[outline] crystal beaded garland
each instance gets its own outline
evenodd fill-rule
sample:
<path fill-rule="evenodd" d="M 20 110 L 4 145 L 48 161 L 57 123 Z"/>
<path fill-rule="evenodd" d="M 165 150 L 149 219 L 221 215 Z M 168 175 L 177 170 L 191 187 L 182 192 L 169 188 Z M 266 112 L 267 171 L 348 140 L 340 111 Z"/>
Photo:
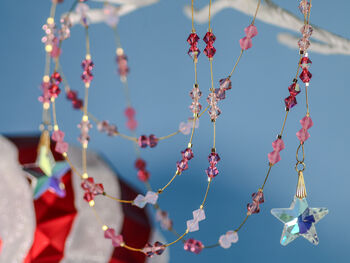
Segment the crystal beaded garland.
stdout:
<path fill-rule="evenodd" d="M 198 254 L 203 250 L 204 246 L 202 242 L 201 241 L 190 238 L 191 239 L 187 239 L 184 243 L 184 250 L 197 254 Z"/>

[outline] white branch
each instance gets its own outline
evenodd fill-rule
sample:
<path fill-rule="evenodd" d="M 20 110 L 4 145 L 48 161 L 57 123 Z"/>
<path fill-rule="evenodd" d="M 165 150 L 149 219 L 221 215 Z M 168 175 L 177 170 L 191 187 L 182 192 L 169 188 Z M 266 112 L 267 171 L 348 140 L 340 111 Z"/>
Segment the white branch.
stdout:
<path fill-rule="evenodd" d="M 300 33 L 299 30 L 302 26 L 304 22 L 288 11 L 278 6 L 269 0 L 265 0 L 261 6 L 258 13 L 257 18 L 258 19 L 266 23 L 291 30 Z M 339 54 L 350 55 L 350 40 L 347 39 L 313 25 L 314 30 L 312 38 L 320 42 L 313 41 L 310 50 L 312 51 L 324 54 Z M 211 12 L 212 16 L 227 8 L 232 8 L 248 15 L 254 15 L 258 1 L 256 0 L 217 0 L 212 4 L 212 8 Z M 278 41 L 292 48 L 297 48 L 297 43 L 298 37 L 285 33 L 278 35 Z M 204 23 L 208 21 L 209 6 L 207 5 L 201 9 L 194 11 L 194 20 L 199 23 Z M 191 17 L 191 6 L 185 6 L 184 11 L 187 16 Z"/>

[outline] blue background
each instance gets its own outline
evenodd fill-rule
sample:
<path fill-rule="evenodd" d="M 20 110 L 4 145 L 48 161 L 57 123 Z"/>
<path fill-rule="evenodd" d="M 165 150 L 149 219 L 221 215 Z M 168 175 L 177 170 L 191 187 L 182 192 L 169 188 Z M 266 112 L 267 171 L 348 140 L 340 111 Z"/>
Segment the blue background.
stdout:
<path fill-rule="evenodd" d="M 289 114 L 284 137 L 286 148 L 281 154 L 283 160 L 273 169 L 265 190 L 265 201 L 259 215 L 252 216 L 240 232 L 240 241 L 228 250 L 218 248 L 203 251 L 200 255 L 193 255 L 183 250 L 180 243 L 171 247 L 171 262 L 295 262 L 299 261 L 328 262 L 347 262 L 350 239 L 348 226 L 349 156 L 349 90 L 346 83 L 350 58 L 340 55 L 329 56 L 311 53 L 313 77 L 310 88 L 310 110 L 315 125 L 310 131 L 311 137 L 306 144 L 306 166 L 305 176 L 310 207 L 329 207 L 330 213 L 316 226 L 321 243 L 316 247 L 301 237 L 286 247 L 282 247 L 279 242 L 283 225 L 269 213 L 272 207 L 289 207 L 294 195 L 297 179 L 295 169 L 295 153 L 298 142 L 295 134 L 300 128 L 299 120 L 305 115 L 305 102 L 304 89 L 298 97 L 298 104 Z M 232 79 L 233 88 L 227 94 L 227 99 L 220 103 L 222 114 L 217 121 L 217 149 L 222 159 L 218 166 L 220 174 L 213 182 L 206 209 L 207 219 L 200 223 L 200 231 L 190 235 L 206 244 L 216 243 L 220 235 L 238 226 L 246 213 L 246 203 L 251 202 L 250 194 L 259 188 L 267 172 L 267 153 L 272 151 L 271 143 L 280 130 L 285 113 L 283 99 L 289 94 L 287 89 L 295 74 L 298 51 L 287 48 L 276 41 L 277 34 L 285 30 L 257 21 L 259 34 L 253 41 L 253 48 L 246 53 Z M 121 18 L 119 29 L 122 42 L 129 59 L 131 71 L 129 80 L 132 101 L 136 108 L 139 125 L 138 134 L 154 134 L 164 136 L 176 130 L 180 122 L 191 116 L 188 107 L 192 99 L 187 95 L 193 84 L 193 63 L 186 53 L 188 48 L 186 39 L 191 29 L 190 20 L 183 15 L 182 8 L 191 1 L 164 1 Z M 44 66 L 44 48 L 40 41 L 43 34 L 41 28 L 49 13 L 50 1 L 3 1 L 0 11 L 1 53 L 0 71 L 1 76 L 0 133 L 20 133 L 37 131 L 41 116 L 41 106 L 37 99 Z M 98 117 L 116 123 L 120 131 L 127 133 L 123 112 L 126 105 L 114 60 L 115 46 L 112 30 L 103 24 L 91 26 L 91 50 L 96 67 L 90 95 L 89 110 Z M 160 205 L 168 210 L 179 232 L 185 231 L 185 221 L 190 219 L 192 210 L 197 209 L 203 197 L 207 180 L 204 172 L 212 142 L 212 126 L 206 113 L 194 138 L 195 157 L 190 163 L 190 169 L 180 176 L 160 198 Z M 230 8 L 213 17 L 212 26 L 217 39 L 215 45 L 217 52 L 214 61 L 214 82 L 228 75 L 240 50 L 238 40 L 244 35 L 243 30 L 250 22 L 250 18 Z M 159 144 L 155 149 L 141 150 L 152 174 L 151 184 L 157 189 L 165 184 L 173 174 L 176 161 L 180 159 L 180 151 L 186 147 L 189 138 L 179 135 Z M 135 157 L 132 144 L 119 138 L 109 138 L 93 129 L 90 147 L 108 158 L 126 180 L 142 189 L 133 166 Z M 349 1 L 342 0 L 333 5 L 326 1 L 314 1 L 311 18 L 312 23 L 345 37 L 350 37 L 348 19 Z M 82 26 L 72 28 L 72 37 L 65 42 L 61 62 L 71 87 L 83 93 L 80 63 L 85 54 L 84 33 Z M 67 140 L 76 145 L 79 132 L 76 126 L 82 114 L 72 110 L 70 103 L 61 96 L 57 103 L 60 126 L 67 134 Z M 204 93 L 201 101 L 205 107 L 210 81 L 209 61 L 201 54 L 198 67 L 199 86 Z M 296 1 L 277 1 L 278 4 L 299 15 Z M 57 9 L 58 15 L 69 9 L 72 1 L 66 1 Z M 208 25 L 196 25 L 197 33 L 203 38 Z M 167 240 L 173 240 L 173 236 L 165 232 Z M 200 1 L 197 7 L 203 6 L 207 1 Z M 198 46 L 203 49 L 203 41 Z"/>

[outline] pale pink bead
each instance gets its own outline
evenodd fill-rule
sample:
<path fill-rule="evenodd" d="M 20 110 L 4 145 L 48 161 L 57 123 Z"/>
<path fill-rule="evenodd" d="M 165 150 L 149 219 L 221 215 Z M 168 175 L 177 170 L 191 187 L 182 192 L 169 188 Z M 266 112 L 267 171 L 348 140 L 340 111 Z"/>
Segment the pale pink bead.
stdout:
<path fill-rule="evenodd" d="M 269 163 L 270 162 L 272 164 L 274 164 L 280 161 L 281 159 L 279 152 L 275 151 L 274 151 L 268 154 Z"/>
<path fill-rule="evenodd" d="M 54 141 L 58 142 L 63 141 L 65 134 L 65 133 L 60 130 L 55 131 L 53 132 L 51 137 L 53 141 Z"/>
<path fill-rule="evenodd" d="M 285 147 L 284 143 L 282 139 L 276 139 L 272 144 L 272 146 L 274 150 L 279 152 L 283 150 Z"/>
<path fill-rule="evenodd" d="M 241 39 L 240 40 L 240 45 L 241 49 L 246 50 L 252 47 L 252 42 L 251 38 L 245 37 Z"/>
<path fill-rule="evenodd" d="M 229 241 L 233 243 L 237 243 L 239 238 L 238 237 L 238 233 L 235 231 L 228 231 L 226 234 L 227 237 Z"/>
<path fill-rule="evenodd" d="M 128 120 L 126 124 L 128 128 L 128 129 L 133 130 L 135 130 L 137 128 L 137 124 L 138 124 L 136 120 L 132 119 Z"/>
<path fill-rule="evenodd" d="M 312 117 L 306 116 L 301 120 L 300 121 L 300 122 L 303 128 L 306 130 L 310 129 L 313 126 L 313 122 L 311 118 Z"/>
<path fill-rule="evenodd" d="M 179 129 L 182 134 L 187 135 L 191 132 L 191 125 L 189 123 L 181 122 L 179 126 Z"/>
<path fill-rule="evenodd" d="M 131 119 L 134 118 L 134 117 L 136 113 L 135 109 L 132 107 L 127 107 L 124 112 L 124 113 L 126 117 Z"/>
<path fill-rule="evenodd" d="M 219 243 L 222 248 L 227 249 L 231 247 L 231 243 L 228 239 L 226 235 L 221 235 L 219 239 Z"/>
<path fill-rule="evenodd" d="M 112 228 L 108 228 L 104 233 L 104 237 L 107 239 L 111 239 L 112 241 L 112 245 L 115 247 L 120 247 L 123 242 L 123 236 L 121 235 L 117 235 L 115 234 L 115 230 Z"/>
<path fill-rule="evenodd" d="M 258 33 L 257 28 L 253 25 L 249 25 L 251 26 L 246 27 L 244 30 L 247 38 L 251 38 L 255 37 Z"/>
<path fill-rule="evenodd" d="M 300 141 L 301 142 L 303 143 L 304 142 L 310 137 L 310 135 L 307 130 L 306 130 L 302 128 L 302 129 L 297 132 L 296 135 L 297 137 Z"/>
<path fill-rule="evenodd" d="M 55 149 L 55 151 L 61 154 L 68 152 L 69 145 L 68 144 L 68 143 L 62 141 L 58 141 L 56 144 Z"/>

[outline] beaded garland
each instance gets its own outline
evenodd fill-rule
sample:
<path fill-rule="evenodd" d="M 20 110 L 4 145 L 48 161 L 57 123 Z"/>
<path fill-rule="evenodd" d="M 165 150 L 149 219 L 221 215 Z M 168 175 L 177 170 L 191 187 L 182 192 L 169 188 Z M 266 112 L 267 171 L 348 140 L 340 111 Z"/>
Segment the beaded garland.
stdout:
<path fill-rule="evenodd" d="M 129 95 L 128 78 L 129 71 L 128 61 L 121 44 L 117 29 L 119 19 L 116 7 L 107 3 L 103 4 L 106 17 L 106 23 L 113 28 L 116 40 L 116 61 L 119 75 L 125 91 L 127 106 L 124 113 L 127 120 L 126 125 L 131 132 L 132 136 L 120 133 L 115 125 L 110 124 L 107 120 L 100 121 L 88 111 L 88 92 L 94 77 L 92 73 L 94 66 L 90 52 L 89 21 L 87 14 L 89 8 L 85 0 L 75 0 L 70 10 L 61 20 L 61 28 L 57 29 L 54 18 L 57 4 L 64 1 L 53 0 L 49 18 L 43 28 L 45 35 L 42 40 L 45 46 L 46 55 L 45 72 L 41 86 L 42 94 L 38 99 L 43 105 L 43 121 L 41 127 L 43 138 L 52 129 L 49 111 L 52 109 L 53 123 L 53 131 L 51 137 L 56 143 L 55 151 L 61 153 L 75 174 L 81 177 L 84 194 L 84 199 L 94 211 L 97 219 L 101 224 L 106 239 L 110 239 L 114 247 L 123 247 L 132 251 L 144 253 L 148 257 L 162 254 L 166 248 L 180 241 L 184 243 L 185 250 L 198 254 L 205 248 L 211 248 L 219 246 L 226 249 L 238 241 L 238 232 L 243 226 L 251 215 L 259 213 L 260 207 L 265 201 L 263 191 L 273 166 L 281 160 L 280 153 L 285 147 L 282 137 L 289 112 L 297 103 L 296 97 L 301 91 L 298 83 L 298 74 L 305 87 L 307 114 L 300 122 L 303 128 L 296 134 L 300 142 L 297 152 L 297 160 L 296 169 L 298 173 L 298 180 L 296 196 L 290 209 L 273 209 L 272 213 L 284 223 L 288 223 L 283 216 L 293 210 L 296 204 L 303 207 L 296 221 L 300 231 L 292 236 L 285 227 L 280 244 L 285 245 L 301 235 L 314 244 L 318 244 L 318 238 L 314 236 L 314 225 L 329 211 L 324 208 L 309 208 L 305 199 L 306 193 L 303 172 L 305 168 L 304 157 L 304 143 L 310 136 L 308 130 L 314 125 L 309 113 L 308 94 L 308 89 L 312 74 L 308 71 L 311 64 L 307 51 L 310 45 L 309 39 L 313 30 L 309 23 L 311 6 L 311 0 L 301 0 L 299 8 L 304 16 L 304 25 L 301 29 L 302 37 L 298 42 L 300 56 L 296 76 L 288 88 L 290 95 L 284 100 L 286 112 L 281 131 L 272 145 L 273 151 L 268 154 L 269 166 L 264 182 L 257 192 L 252 194 L 252 202 L 248 204 L 246 216 L 238 228 L 231 230 L 219 237 L 218 242 L 212 245 L 205 245 L 200 241 L 192 238 L 184 239 L 188 234 L 199 230 L 199 222 L 206 219 L 204 208 L 212 181 L 219 173 L 217 165 L 220 160 L 219 155 L 216 151 L 216 122 L 221 112 L 218 103 L 226 98 L 226 92 L 232 89 L 231 78 L 244 52 L 252 47 L 252 40 L 258 33 L 255 22 L 261 1 L 258 1 L 255 14 L 249 26 L 244 29 L 245 35 L 239 42 L 241 50 L 232 70 L 228 76 L 219 80 L 219 87 L 215 89 L 213 74 L 213 61 L 216 51 L 214 44 L 216 38 L 211 27 L 211 0 L 209 0 L 209 17 L 208 30 L 203 39 L 206 45 L 203 51 L 209 61 L 211 76 L 211 83 L 207 99 L 208 105 L 202 110 L 200 99 L 202 95 L 197 78 L 197 65 L 199 56 L 201 52 L 198 46 L 199 37 L 194 27 L 193 17 L 194 1 L 192 0 L 192 29 L 187 41 L 190 46 L 187 53 L 192 58 L 194 66 L 194 84 L 190 94 L 192 101 L 189 107 L 193 115 L 187 122 L 180 123 L 179 129 L 167 136 L 157 137 L 153 134 L 136 136 L 137 123 L 135 110 L 132 106 Z M 137 158 L 135 162 L 135 166 L 139 180 L 145 183 L 148 192 L 144 195 L 140 194 L 133 200 L 121 200 L 112 196 L 105 192 L 102 182 L 97 183 L 88 174 L 86 160 L 86 153 L 90 139 L 89 132 L 92 127 L 90 119 L 94 122 L 101 133 L 105 133 L 109 136 L 117 136 L 133 142 Z M 178 234 L 173 227 L 173 223 L 167 212 L 161 209 L 157 202 L 160 196 L 172 183 L 176 178 L 189 168 L 189 162 L 194 156 L 192 140 L 200 118 L 207 111 L 213 126 L 213 144 L 208 157 L 209 166 L 205 171 L 208 177 L 208 181 L 203 200 L 198 209 L 194 210 L 192 217 L 186 223 L 186 228 L 183 234 Z M 121 203 L 133 205 L 143 209 L 149 203 L 156 209 L 156 219 L 163 229 L 173 232 L 178 238 L 172 242 L 164 244 L 157 241 L 153 244 L 146 244 L 141 248 L 135 248 L 127 245 L 124 241 L 123 236 L 117 234 L 114 229 L 106 226 L 94 208 L 95 204 L 94 199 L 100 196 L 109 198 Z M 177 162 L 174 175 L 165 186 L 154 192 L 149 182 L 150 173 L 146 168 L 146 162 L 141 158 L 140 148 L 155 148 L 159 142 L 172 137 L 180 133 L 191 136 L 186 148 L 181 153 L 181 159 Z M 81 77 L 85 87 L 84 99 L 79 99 L 77 91 L 71 90 L 61 68 L 59 61 L 63 41 L 70 37 L 70 14 L 74 10 L 82 17 L 80 21 L 86 32 L 86 55 L 81 65 L 83 70 Z M 60 130 L 57 122 L 55 101 L 61 92 L 60 84 L 64 85 L 67 99 L 71 101 L 74 109 L 81 110 L 83 114 L 81 121 L 78 125 L 80 132 L 79 141 L 82 146 L 82 172 L 78 170 L 70 160 L 68 154 L 68 143 L 64 141 L 64 132 Z M 56 67 L 50 77 L 51 59 Z M 301 148 L 303 156 L 301 161 L 298 155 Z"/>

